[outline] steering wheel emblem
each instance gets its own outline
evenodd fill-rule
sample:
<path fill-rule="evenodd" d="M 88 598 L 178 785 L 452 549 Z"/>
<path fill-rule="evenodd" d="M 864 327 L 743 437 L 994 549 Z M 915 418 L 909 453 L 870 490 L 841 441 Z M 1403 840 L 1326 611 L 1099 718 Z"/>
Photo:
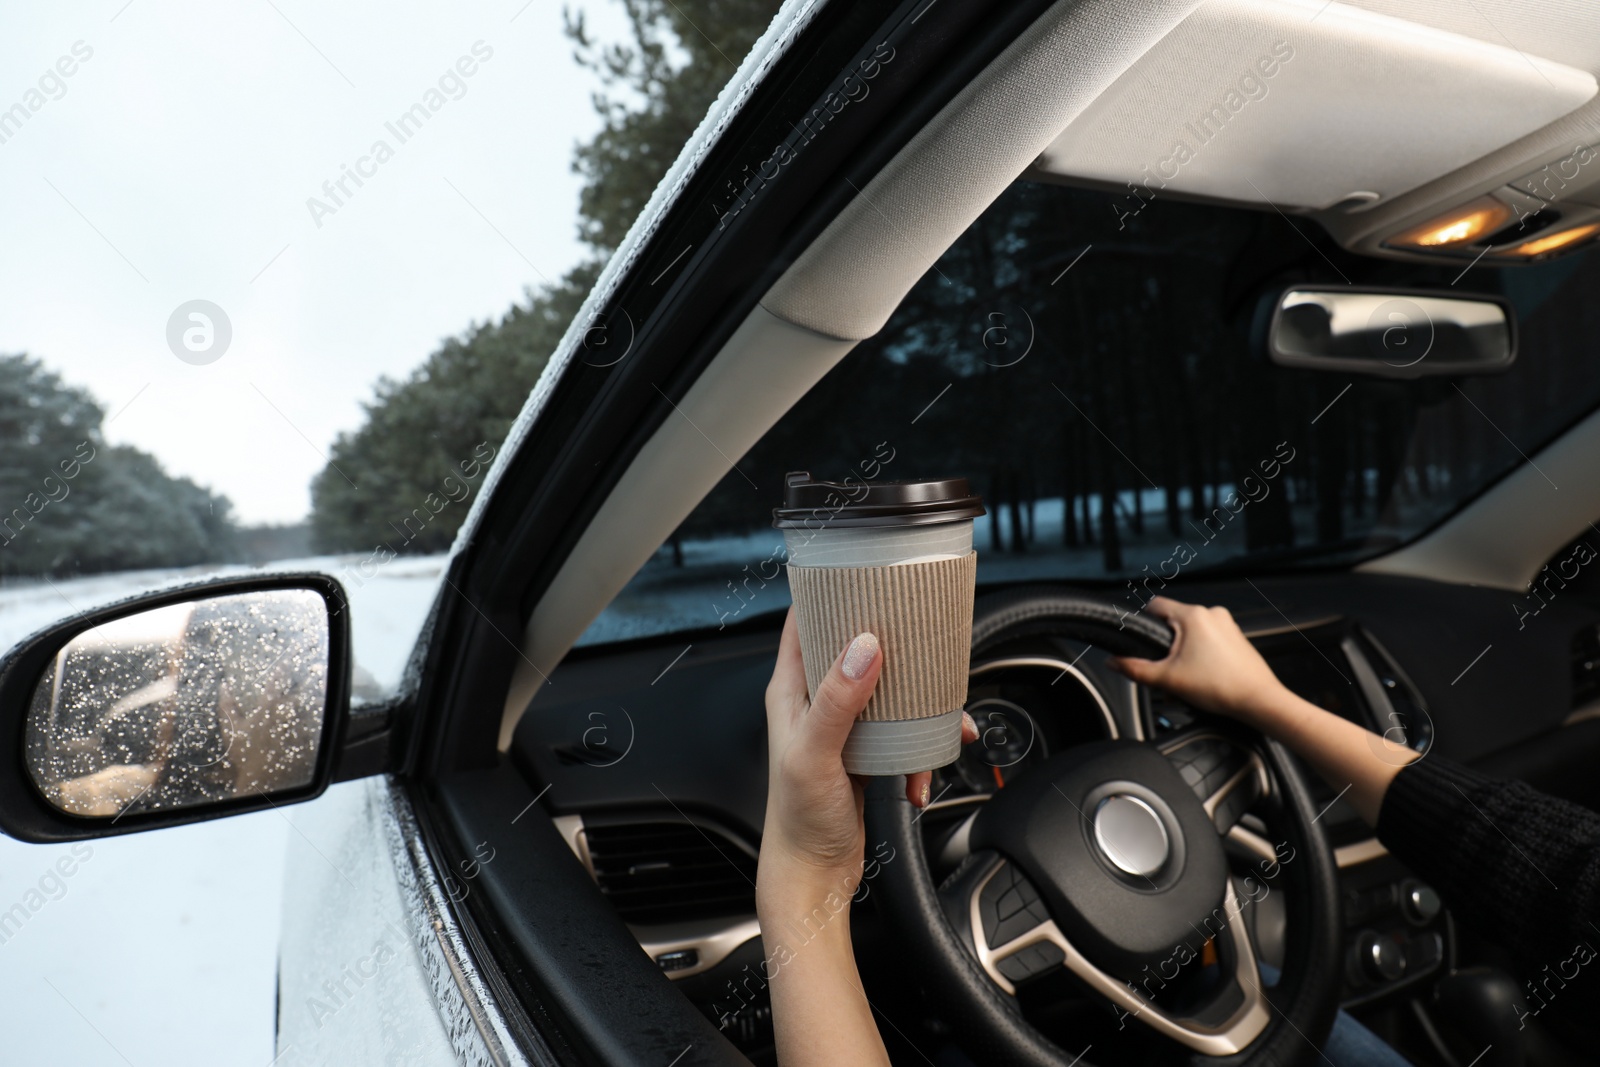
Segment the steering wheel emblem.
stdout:
<path fill-rule="evenodd" d="M 1157 812 L 1144 800 L 1128 794 L 1115 794 L 1102 800 L 1096 810 L 1093 821 L 1095 841 L 1106 858 L 1119 869 L 1133 876 L 1146 877 L 1160 870 L 1166 863 L 1170 853 L 1170 843 L 1167 830 Z"/>

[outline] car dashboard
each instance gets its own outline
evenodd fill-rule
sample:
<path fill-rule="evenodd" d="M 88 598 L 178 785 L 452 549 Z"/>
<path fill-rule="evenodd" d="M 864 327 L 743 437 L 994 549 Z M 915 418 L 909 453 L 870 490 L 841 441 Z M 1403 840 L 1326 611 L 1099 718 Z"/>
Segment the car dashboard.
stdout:
<path fill-rule="evenodd" d="M 544 799 L 573 852 L 652 959 L 709 1017 L 724 1019 L 741 970 L 761 958 L 753 888 L 766 793 L 765 689 L 775 656 L 781 615 L 733 628 L 582 650 L 568 657 L 531 705 L 514 735 L 513 761 Z M 1186 600 L 1227 605 L 1283 681 L 1308 700 L 1422 753 L 1464 762 L 1593 806 L 1597 787 L 1585 769 L 1600 745 L 1600 606 L 1577 595 L 1552 602 L 1537 619 L 1518 618 L 1510 593 L 1373 575 L 1329 574 L 1189 585 L 1170 591 Z M 1164 694 L 1141 689 L 1109 668 L 1105 651 L 1067 638 L 1031 637 L 988 654 L 973 664 L 967 705 L 982 735 L 954 764 L 934 772 L 931 803 L 919 823 L 936 880 L 964 854 L 963 832 L 979 804 L 1050 756 L 1076 744 L 1113 738 L 1157 741 L 1204 721 L 1199 713 Z M 1351 1008 L 1394 1001 L 1452 966 L 1459 950 L 1446 899 L 1392 857 L 1336 790 L 1305 772 L 1339 869 L 1344 944 L 1343 1004 Z M 729 1035 L 746 1049 L 760 1048 L 770 1034 L 770 1010 L 761 999 L 739 1000 Z M 1264 960 L 1282 963 L 1282 901 L 1251 916 Z M 1227 842 L 1243 867 L 1270 848 L 1259 818 L 1247 813 Z"/>

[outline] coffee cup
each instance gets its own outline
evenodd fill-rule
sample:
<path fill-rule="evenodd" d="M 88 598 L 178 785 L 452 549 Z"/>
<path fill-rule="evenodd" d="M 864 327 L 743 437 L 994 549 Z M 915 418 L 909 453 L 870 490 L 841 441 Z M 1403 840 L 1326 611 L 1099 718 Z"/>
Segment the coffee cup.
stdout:
<path fill-rule="evenodd" d="M 844 747 L 843 761 L 850 774 L 900 775 L 947 765 L 960 755 L 962 710 L 966 699 L 976 567 L 972 521 L 986 511 L 964 478 L 874 482 L 817 480 L 803 470 L 786 475 L 784 506 L 774 510 L 774 526 L 784 531 L 789 581 L 795 606 L 808 688 L 812 695 L 842 650 L 861 632 L 871 631 L 879 640 L 885 662 L 877 686 Z"/>

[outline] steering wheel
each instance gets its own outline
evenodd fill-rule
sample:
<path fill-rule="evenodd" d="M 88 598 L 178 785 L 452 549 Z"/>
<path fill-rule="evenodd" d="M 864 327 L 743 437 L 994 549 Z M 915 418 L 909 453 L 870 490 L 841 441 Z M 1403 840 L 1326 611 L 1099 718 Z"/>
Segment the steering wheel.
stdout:
<path fill-rule="evenodd" d="M 1335 1015 L 1342 971 L 1336 869 L 1303 776 L 1282 746 L 1219 719 L 1200 717 L 1192 727 L 1148 741 L 1113 740 L 1073 746 L 1036 765 L 979 806 L 967 832 L 971 851 L 940 886 L 933 883 L 915 814 L 896 778 L 877 780 L 868 790 L 865 818 L 869 841 L 889 841 L 899 859 L 881 866 L 877 878 L 883 919 L 941 1015 L 972 1041 L 979 1062 L 1024 1067 L 1077 1067 L 1130 1061 L 1105 1043 L 1104 1029 L 1150 1028 L 1173 1058 L 1203 1067 L 1278 1067 L 1316 1060 Z M 1129 616 L 1109 599 L 1077 590 L 1033 587 L 981 597 L 975 610 L 972 647 L 975 667 L 994 650 L 1027 638 L 1070 638 L 1116 654 L 1161 658 L 1174 638 L 1165 622 L 1146 613 Z M 1111 1016 L 1098 1019 L 1093 1051 L 1059 1046 L 1023 1015 L 1017 988 L 1065 967 Z M 1274 891 L 1283 893 L 1287 918 L 1283 972 L 1275 986 L 1262 982 L 1247 910 Z M 1224 838 L 1256 858 L 1243 878 L 1230 871 Z M 1252 806 L 1267 811 L 1271 840 L 1239 823 Z"/>

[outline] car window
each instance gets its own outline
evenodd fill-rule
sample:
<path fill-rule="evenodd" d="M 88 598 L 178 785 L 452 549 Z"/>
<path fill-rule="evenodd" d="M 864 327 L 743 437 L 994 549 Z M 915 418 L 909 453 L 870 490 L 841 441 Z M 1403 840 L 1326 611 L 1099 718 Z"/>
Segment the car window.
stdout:
<path fill-rule="evenodd" d="M 380 44 L 369 29 L 389 9 L 361 3 L 296 11 L 271 5 L 210 5 L 177 19 L 157 5 L 118 3 L 101 14 L 55 4 L 14 11 L 0 54 L 18 79 L 0 102 L 0 192 L 12 209 L 0 269 L 7 297 L 0 346 L 0 652 L 61 618 L 162 586 L 265 569 L 322 571 L 339 579 L 349 597 L 356 703 L 392 698 L 435 598 L 458 595 L 442 581 L 449 553 L 513 422 L 596 278 L 691 133 L 778 8 L 777 0 L 725 5 L 711 19 L 693 5 L 515 4 L 487 21 L 472 5 L 435 5 L 388 28 Z"/>
<path fill-rule="evenodd" d="M 769 526 L 786 471 L 800 469 L 834 479 L 967 476 L 990 507 L 976 529 L 980 585 L 1029 579 L 1110 583 L 1132 598 L 1126 582 L 1155 573 L 1170 578 L 1240 565 L 1265 570 L 1352 563 L 1419 537 L 1600 402 L 1600 375 L 1586 341 L 1600 324 L 1592 294 L 1600 283 L 1600 258 L 1591 252 L 1508 269 L 1403 263 L 1356 256 L 1339 249 L 1315 224 L 1270 212 L 1157 200 L 1130 209 L 1128 196 L 1020 181 L 985 211 L 912 290 L 882 332 L 858 346 L 769 431 L 688 517 L 579 640 L 591 644 L 678 630 L 721 628 L 788 604 L 781 537 Z M 1347 283 L 1503 295 L 1517 310 L 1520 356 L 1502 376 L 1403 382 L 1271 366 L 1253 340 L 1264 299 L 1288 285 Z"/>

